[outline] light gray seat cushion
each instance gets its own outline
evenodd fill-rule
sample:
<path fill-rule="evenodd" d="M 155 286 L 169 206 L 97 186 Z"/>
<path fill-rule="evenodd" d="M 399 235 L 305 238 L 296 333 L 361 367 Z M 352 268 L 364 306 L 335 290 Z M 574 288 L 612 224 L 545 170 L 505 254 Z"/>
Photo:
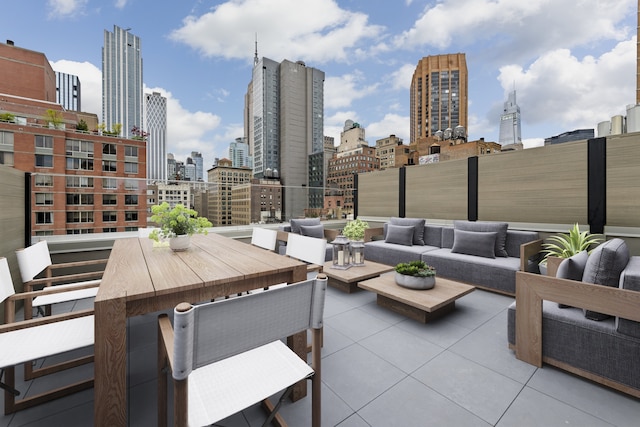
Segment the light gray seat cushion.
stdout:
<path fill-rule="evenodd" d="M 378 240 L 365 243 L 365 260 L 367 260 L 394 266 L 399 263 L 404 262 L 408 262 L 416 260 L 420 260 L 420 255 L 425 252 L 439 249 L 438 247 L 432 246 L 424 246 L 416 245 L 408 246 L 388 243 L 383 240 Z"/>
<path fill-rule="evenodd" d="M 621 274 L 619 287 L 621 288 L 640 292 L 640 256 L 632 256 L 627 265 Z M 640 339 L 640 323 L 626 319 L 616 318 L 615 322 L 617 331 Z"/>
<path fill-rule="evenodd" d="M 488 258 L 464 254 L 454 253 L 449 249 L 444 248 L 423 253 L 421 259 L 436 269 L 438 276 L 473 284 L 512 294 L 515 294 L 515 273 L 520 269 L 520 258 L 504 257 Z"/>

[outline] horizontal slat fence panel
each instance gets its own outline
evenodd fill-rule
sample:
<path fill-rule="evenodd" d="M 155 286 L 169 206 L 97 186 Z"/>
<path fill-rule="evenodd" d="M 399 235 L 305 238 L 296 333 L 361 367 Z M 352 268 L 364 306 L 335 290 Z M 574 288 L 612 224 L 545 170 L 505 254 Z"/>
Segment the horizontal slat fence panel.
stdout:
<path fill-rule="evenodd" d="M 399 170 L 394 168 L 358 175 L 358 216 L 370 216 L 389 217 L 398 215 L 399 191 Z"/>
<path fill-rule="evenodd" d="M 607 138 L 607 149 L 606 153 L 607 163 L 607 183 L 606 200 L 607 206 L 606 217 L 608 226 L 625 227 L 640 227 L 640 133 L 637 138 L 629 138 L 611 137 Z"/>

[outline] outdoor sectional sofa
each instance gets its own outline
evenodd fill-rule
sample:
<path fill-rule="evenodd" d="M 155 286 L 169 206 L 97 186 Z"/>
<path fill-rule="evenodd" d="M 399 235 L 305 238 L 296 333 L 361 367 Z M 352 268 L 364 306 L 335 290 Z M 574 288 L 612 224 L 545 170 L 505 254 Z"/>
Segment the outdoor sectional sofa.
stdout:
<path fill-rule="evenodd" d="M 489 290 L 515 296 L 516 274 L 518 270 L 537 272 L 537 263 L 541 245 L 541 241 L 537 232 L 508 229 L 508 223 L 481 221 L 454 221 L 453 226 L 447 226 L 426 224 L 424 219 L 394 217 L 384 224 L 381 238 L 365 243 L 365 259 L 390 265 L 415 260 L 421 260 L 434 267 L 438 276 L 463 282 Z"/>
<path fill-rule="evenodd" d="M 640 256 L 631 256 L 623 239 L 612 239 L 600 245 L 588 256 L 585 251 L 561 262 L 555 277 L 518 272 L 516 280 L 517 284 L 516 301 L 508 308 L 508 341 L 517 358 L 539 367 L 544 362 L 640 398 Z"/>

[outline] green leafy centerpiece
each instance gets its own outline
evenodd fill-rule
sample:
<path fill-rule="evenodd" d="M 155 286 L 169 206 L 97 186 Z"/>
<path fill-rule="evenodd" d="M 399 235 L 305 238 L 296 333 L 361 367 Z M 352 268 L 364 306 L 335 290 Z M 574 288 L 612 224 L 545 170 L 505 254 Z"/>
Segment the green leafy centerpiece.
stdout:
<path fill-rule="evenodd" d="M 148 236 L 157 242 L 164 238 L 169 238 L 170 247 L 174 250 L 186 250 L 189 245 L 190 236 L 194 234 L 209 234 L 207 229 L 213 225 L 207 218 L 198 216 L 198 212 L 183 205 L 179 204 L 172 208 L 166 201 L 161 204 L 152 206 L 152 211 L 151 222 L 155 223 L 159 228 L 152 231 Z"/>
<path fill-rule="evenodd" d="M 417 260 L 407 263 L 399 263 L 394 268 L 396 273 L 395 278 L 397 284 L 407 288 L 424 290 L 433 288 L 435 286 L 436 270 L 423 261 Z"/>
<path fill-rule="evenodd" d="M 365 234 L 365 230 L 370 227 L 367 222 L 358 218 L 354 220 L 347 223 L 342 232 L 342 235 L 353 241 L 364 240 Z"/>

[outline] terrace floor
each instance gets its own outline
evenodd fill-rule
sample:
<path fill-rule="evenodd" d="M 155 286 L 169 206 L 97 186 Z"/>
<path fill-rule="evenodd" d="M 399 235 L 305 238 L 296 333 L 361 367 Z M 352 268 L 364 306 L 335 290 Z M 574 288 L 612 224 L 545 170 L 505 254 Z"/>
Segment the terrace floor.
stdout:
<path fill-rule="evenodd" d="M 637 426 L 640 413 L 640 401 L 546 365 L 540 369 L 519 361 L 507 347 L 506 332 L 506 310 L 513 298 L 478 290 L 458 300 L 455 311 L 434 322 L 424 325 L 376 306 L 374 294 L 363 290 L 349 295 L 329 287 L 326 300 L 323 357 L 323 425 L 347 427 L 380 426 Z M 129 352 L 130 426 L 156 426 L 156 314 L 131 318 Z M 55 427 L 91 426 L 93 417 L 93 390 L 89 390 L 8 416 L 0 415 L 0 427 L 37 426 Z M 287 402 L 280 412 L 292 427 L 310 425 L 310 396 L 295 403 Z M 256 406 L 215 425 L 230 427 L 261 425 L 265 414 Z M 22 392 L 30 393 L 57 380 L 51 377 L 17 385 Z M 92 366 L 88 365 L 64 376 L 66 381 L 73 375 L 91 375 Z"/>

